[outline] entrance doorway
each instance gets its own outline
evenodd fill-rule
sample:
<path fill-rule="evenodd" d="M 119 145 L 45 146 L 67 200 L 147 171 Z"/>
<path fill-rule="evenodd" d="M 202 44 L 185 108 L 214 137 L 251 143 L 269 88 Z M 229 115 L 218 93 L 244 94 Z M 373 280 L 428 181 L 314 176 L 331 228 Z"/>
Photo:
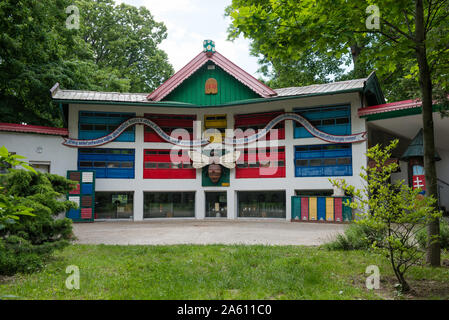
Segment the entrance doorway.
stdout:
<path fill-rule="evenodd" d="M 206 192 L 206 217 L 212 217 L 223 218 L 227 217 L 227 193 L 225 192 Z"/>

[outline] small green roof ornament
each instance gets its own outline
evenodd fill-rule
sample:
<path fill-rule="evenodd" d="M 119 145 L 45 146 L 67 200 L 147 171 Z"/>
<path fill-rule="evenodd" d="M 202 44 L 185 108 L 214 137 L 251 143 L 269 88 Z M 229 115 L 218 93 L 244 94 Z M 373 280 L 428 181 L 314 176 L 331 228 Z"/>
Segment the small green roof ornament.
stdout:
<path fill-rule="evenodd" d="M 422 127 L 409 145 L 407 149 L 401 157 L 401 160 L 407 161 L 411 158 L 416 157 L 423 157 L 424 155 L 423 140 L 423 130 Z M 442 159 L 441 158 L 437 152 L 435 150 L 435 161 L 439 161 Z"/>
<path fill-rule="evenodd" d="M 211 40 L 204 40 L 203 43 L 203 52 L 205 52 L 209 55 L 213 55 L 211 54 L 215 53 L 215 42 Z"/>

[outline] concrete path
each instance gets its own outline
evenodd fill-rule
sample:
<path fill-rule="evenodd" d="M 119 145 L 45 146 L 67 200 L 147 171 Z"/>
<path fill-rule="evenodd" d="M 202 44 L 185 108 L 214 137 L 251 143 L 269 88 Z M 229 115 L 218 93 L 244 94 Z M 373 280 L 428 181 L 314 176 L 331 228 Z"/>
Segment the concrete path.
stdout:
<path fill-rule="evenodd" d="M 219 220 L 215 221 L 209 220 L 176 220 L 164 221 L 154 221 L 132 222 L 117 222 L 113 221 L 107 222 L 81 223 L 74 224 L 74 231 L 77 238 L 77 243 L 88 244 L 117 244 L 121 245 L 132 244 L 158 245 L 169 244 L 255 244 L 278 245 L 319 245 L 332 239 L 336 234 L 344 231 L 345 225 L 339 224 L 317 223 L 304 223 L 270 220 L 235 221 Z"/>

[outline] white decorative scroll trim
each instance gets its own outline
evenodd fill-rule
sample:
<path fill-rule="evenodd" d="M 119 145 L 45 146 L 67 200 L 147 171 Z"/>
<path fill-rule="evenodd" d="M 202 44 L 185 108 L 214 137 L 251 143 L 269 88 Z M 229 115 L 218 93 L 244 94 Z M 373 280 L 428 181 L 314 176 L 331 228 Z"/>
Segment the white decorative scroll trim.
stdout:
<path fill-rule="evenodd" d="M 254 142 L 262 138 L 281 121 L 292 120 L 301 124 L 309 133 L 318 138 L 325 141 L 335 143 L 354 143 L 361 142 L 366 140 L 366 132 L 349 135 L 334 135 L 323 132 L 314 127 L 310 122 L 299 114 L 291 113 L 286 113 L 280 115 L 273 119 L 262 129 L 250 136 L 242 138 L 224 138 L 224 144 L 231 145 L 242 145 Z M 140 117 L 135 117 L 125 121 L 115 130 L 111 133 L 103 137 L 95 139 L 81 140 L 68 138 L 64 138 L 63 145 L 71 147 L 94 147 L 103 145 L 113 141 L 118 137 L 129 127 L 138 124 L 142 124 L 151 128 L 164 140 L 170 143 L 181 146 L 196 147 L 202 146 L 211 143 L 208 139 L 193 140 L 177 139 L 167 134 L 155 123 L 148 119 Z"/>

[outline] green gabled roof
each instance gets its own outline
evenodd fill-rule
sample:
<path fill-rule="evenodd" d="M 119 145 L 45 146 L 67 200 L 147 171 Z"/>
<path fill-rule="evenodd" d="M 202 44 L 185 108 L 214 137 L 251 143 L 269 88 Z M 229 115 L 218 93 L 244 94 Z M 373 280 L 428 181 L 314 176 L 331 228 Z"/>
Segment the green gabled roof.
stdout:
<path fill-rule="evenodd" d="M 401 157 L 401 160 L 407 160 L 413 157 L 423 157 L 424 155 L 423 140 L 423 129 L 421 128 L 410 144 L 407 149 Z M 435 152 L 435 160 L 437 161 L 441 160 L 441 158 L 437 152 Z"/>

